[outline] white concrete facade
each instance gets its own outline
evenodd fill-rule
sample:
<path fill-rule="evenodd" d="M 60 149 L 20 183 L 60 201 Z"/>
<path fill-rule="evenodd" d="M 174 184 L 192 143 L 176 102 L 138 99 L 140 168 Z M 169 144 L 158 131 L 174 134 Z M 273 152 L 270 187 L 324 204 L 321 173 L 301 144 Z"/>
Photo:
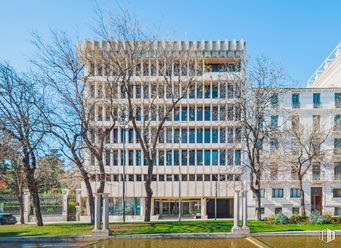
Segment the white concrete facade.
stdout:
<path fill-rule="evenodd" d="M 218 205 L 223 204 L 224 208 L 221 217 L 233 217 L 233 201 L 234 189 L 240 185 L 241 163 L 241 152 L 239 116 L 234 106 L 235 96 L 235 84 L 225 80 L 233 74 L 244 75 L 243 71 L 216 72 L 212 71 L 206 71 L 203 65 L 203 74 L 197 77 L 193 91 L 189 92 L 172 113 L 171 121 L 165 123 L 164 141 L 158 144 L 158 150 L 152 185 L 153 192 L 152 213 L 152 219 L 176 217 L 178 209 L 179 185 L 181 189 L 181 197 L 183 218 L 213 218 L 212 209 L 214 198 L 218 198 Z M 145 192 L 144 183 L 148 167 L 144 164 L 143 153 L 131 124 L 118 123 L 115 128 L 109 135 L 109 140 L 106 145 L 108 151 L 105 155 L 107 180 L 104 192 L 109 194 L 110 220 L 122 220 L 122 189 L 125 182 L 127 205 L 127 220 L 142 220 L 144 213 Z M 244 58 L 245 46 L 245 41 L 231 41 L 173 42 L 161 42 L 155 45 L 172 46 L 177 45 L 180 52 L 184 47 L 189 49 L 206 65 L 231 59 L 239 61 Z M 137 75 L 133 78 L 134 84 L 133 93 L 135 102 L 151 96 L 155 86 L 159 90 L 163 79 L 157 75 Z M 94 98 L 105 96 L 105 83 L 107 79 L 95 64 L 93 69 L 94 75 L 89 80 L 91 87 L 90 91 Z M 95 110 L 96 121 L 95 125 L 110 126 L 111 120 L 106 118 L 105 107 L 98 106 Z M 94 159 L 88 156 L 87 167 L 92 175 L 92 183 L 93 189 L 97 188 L 99 183 L 96 179 L 96 168 Z M 86 187 L 82 184 L 82 196 L 86 202 Z M 126 176 L 126 182 L 122 181 L 123 172 Z M 149 71 L 153 65 L 148 62 Z M 180 142 L 173 137 L 181 137 Z M 141 112 L 145 111 L 141 103 Z M 145 65 L 141 64 L 142 72 Z M 104 45 L 99 41 L 98 46 Z M 91 41 L 92 47 L 96 44 Z M 119 96 L 120 87 L 117 91 Z"/>

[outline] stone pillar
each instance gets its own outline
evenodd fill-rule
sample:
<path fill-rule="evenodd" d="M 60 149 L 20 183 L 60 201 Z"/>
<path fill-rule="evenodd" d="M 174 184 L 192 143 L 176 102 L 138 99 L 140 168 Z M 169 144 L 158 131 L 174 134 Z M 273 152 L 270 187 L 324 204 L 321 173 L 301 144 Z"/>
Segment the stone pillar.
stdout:
<path fill-rule="evenodd" d="M 30 193 L 28 189 L 25 189 L 24 192 L 24 218 L 25 222 L 29 222 L 30 206 Z"/>
<path fill-rule="evenodd" d="M 90 201 L 89 197 L 87 197 L 86 200 L 86 215 L 90 221 L 91 218 L 90 207 L 90 205 L 89 201 Z"/>
<path fill-rule="evenodd" d="M 80 221 L 81 212 L 82 210 L 81 193 L 81 189 L 76 189 L 76 221 Z"/>
<path fill-rule="evenodd" d="M 145 210 L 145 199 L 146 198 L 142 197 L 140 199 L 140 216 L 141 220 L 144 220 Z"/>
<path fill-rule="evenodd" d="M 206 198 L 201 198 L 201 219 L 205 219 L 207 218 L 206 211 Z"/>
<path fill-rule="evenodd" d="M 103 207 L 102 218 L 103 226 L 102 231 L 103 235 L 110 235 L 109 222 L 109 200 L 108 193 L 103 193 L 102 195 L 103 203 Z"/>
<path fill-rule="evenodd" d="M 100 216 L 101 208 L 101 194 L 99 193 L 95 193 L 94 196 L 95 206 L 94 221 L 94 225 L 93 234 L 96 233 L 100 232 L 101 224 Z"/>
<path fill-rule="evenodd" d="M 235 232 L 240 230 L 239 223 L 239 213 L 240 209 L 239 202 L 239 190 L 235 190 L 234 197 L 234 224 L 232 228 L 232 232 Z"/>
<path fill-rule="evenodd" d="M 68 196 L 69 190 L 67 189 L 63 189 L 62 192 L 62 200 L 63 204 L 62 211 L 62 217 L 64 221 L 67 221 L 68 219 Z"/>
<path fill-rule="evenodd" d="M 248 215 L 247 210 L 248 206 L 247 205 L 247 190 L 246 190 L 242 192 L 242 204 L 243 210 L 242 214 L 243 212 L 242 221 L 242 226 L 243 232 L 247 233 L 251 232 L 250 231 L 247 225 L 247 217 L 248 219 L 247 213 Z"/>

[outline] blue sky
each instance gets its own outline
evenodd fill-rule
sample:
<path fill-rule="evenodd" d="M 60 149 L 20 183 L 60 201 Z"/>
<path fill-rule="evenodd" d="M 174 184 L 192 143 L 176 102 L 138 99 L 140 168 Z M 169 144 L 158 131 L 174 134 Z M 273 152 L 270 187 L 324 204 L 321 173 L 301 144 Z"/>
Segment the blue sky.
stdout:
<path fill-rule="evenodd" d="M 218 1 L 180 0 L 129 0 L 118 1 L 104 0 L 98 0 L 99 4 L 105 8 L 117 10 L 119 1 L 122 7 L 130 9 L 138 18 L 143 25 L 158 30 L 160 37 L 194 40 L 243 39 L 247 40 L 247 53 L 253 56 L 264 54 L 283 66 L 289 75 L 298 82 L 296 86 L 305 86 L 308 79 L 327 56 L 341 40 L 341 31 L 340 27 L 341 19 L 341 1 L 293 0 L 279 1 L 271 0 L 245 0 L 241 1 L 233 0 Z M 29 65 L 27 60 L 33 53 L 33 48 L 30 42 L 31 33 L 36 32 L 47 38 L 49 29 L 58 29 L 73 33 L 77 32 L 81 38 L 91 38 L 91 31 L 89 27 L 94 21 L 94 1 L 84 0 L 2 0 L 0 4 L 0 60 L 10 61 L 17 69 L 26 70 Z"/>

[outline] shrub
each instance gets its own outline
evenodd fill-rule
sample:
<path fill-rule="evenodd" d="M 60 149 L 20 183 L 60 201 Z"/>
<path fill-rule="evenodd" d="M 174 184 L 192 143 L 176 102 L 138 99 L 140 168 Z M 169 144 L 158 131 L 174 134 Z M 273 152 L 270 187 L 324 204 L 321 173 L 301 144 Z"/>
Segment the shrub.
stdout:
<path fill-rule="evenodd" d="M 288 224 L 289 220 L 287 216 L 282 213 L 279 213 L 275 215 L 274 219 L 274 223 L 277 224 Z"/>
<path fill-rule="evenodd" d="M 332 214 L 331 213 L 327 213 L 323 215 L 323 219 L 325 220 L 325 223 L 332 223 L 333 219 Z"/>
<path fill-rule="evenodd" d="M 295 224 L 298 224 L 301 220 L 299 214 L 295 213 L 290 217 L 291 222 Z"/>
<path fill-rule="evenodd" d="M 326 219 L 317 211 L 313 211 L 310 216 L 310 222 L 314 224 L 324 224 L 326 223 Z"/>
<path fill-rule="evenodd" d="M 276 214 L 273 214 L 268 217 L 268 221 L 272 224 L 274 223 L 275 215 Z"/>

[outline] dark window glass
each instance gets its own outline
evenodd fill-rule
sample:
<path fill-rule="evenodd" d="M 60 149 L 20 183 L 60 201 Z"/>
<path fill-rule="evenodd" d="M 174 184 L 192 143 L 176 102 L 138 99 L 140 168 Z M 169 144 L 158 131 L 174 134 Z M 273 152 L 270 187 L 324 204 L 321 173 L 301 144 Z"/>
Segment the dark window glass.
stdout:
<path fill-rule="evenodd" d="M 210 143 L 210 129 L 205 129 L 204 134 L 205 137 L 204 138 L 205 143 Z"/>
<path fill-rule="evenodd" d="M 210 161 L 211 157 L 210 159 L 211 153 L 210 155 L 210 150 L 205 150 L 204 153 L 204 162 L 205 166 L 209 166 L 210 165 Z"/>
<path fill-rule="evenodd" d="M 203 130 L 200 128 L 198 128 L 197 131 L 197 136 L 196 134 L 197 139 L 197 143 L 203 143 Z"/>
<path fill-rule="evenodd" d="M 210 121 L 211 111 L 210 107 L 205 107 L 205 121 Z"/>
<path fill-rule="evenodd" d="M 203 108 L 201 107 L 197 107 L 197 121 L 202 121 L 203 119 Z"/>
<path fill-rule="evenodd" d="M 203 152 L 201 150 L 197 150 L 197 165 L 203 165 Z"/>

